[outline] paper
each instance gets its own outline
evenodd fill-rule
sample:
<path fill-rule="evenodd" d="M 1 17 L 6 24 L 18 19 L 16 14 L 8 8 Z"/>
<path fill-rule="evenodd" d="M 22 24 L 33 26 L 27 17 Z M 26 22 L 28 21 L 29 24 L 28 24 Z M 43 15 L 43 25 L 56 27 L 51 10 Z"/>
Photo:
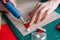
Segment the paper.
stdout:
<path fill-rule="evenodd" d="M 17 40 L 16 36 L 14 34 L 10 28 L 8 24 L 2 24 L 1 27 L 2 27 L 0 31 L 0 40 Z"/>
<path fill-rule="evenodd" d="M 20 22 L 21 21 L 16 18 L 10 13 L 6 14 L 6 15 L 15 26 L 22 34 L 24 36 L 34 31 L 39 27 L 42 27 L 47 24 L 59 18 L 60 18 L 60 14 L 59 14 L 55 12 L 53 12 L 53 13 L 46 17 L 46 19 L 38 24 L 35 24 L 31 25 L 30 30 L 30 32 L 27 32 L 25 26 Z M 21 4 L 18 5 L 17 8 L 22 14 L 25 20 L 26 18 L 27 20 L 28 14 L 31 10 L 32 11 L 35 6 L 37 2 L 32 2 L 34 1 L 30 2 L 32 1 Z"/>

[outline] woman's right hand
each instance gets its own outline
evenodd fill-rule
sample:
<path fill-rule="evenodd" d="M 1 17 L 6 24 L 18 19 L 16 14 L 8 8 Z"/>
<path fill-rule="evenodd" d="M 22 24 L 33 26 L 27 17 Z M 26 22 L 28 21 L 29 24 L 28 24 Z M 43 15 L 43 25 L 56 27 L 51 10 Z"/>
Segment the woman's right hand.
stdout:
<path fill-rule="evenodd" d="M 0 1 L 0 11 L 4 11 L 9 12 L 3 5 Z M 10 1 L 14 6 L 15 8 L 16 6 L 16 4 L 14 0 L 10 0 Z"/>

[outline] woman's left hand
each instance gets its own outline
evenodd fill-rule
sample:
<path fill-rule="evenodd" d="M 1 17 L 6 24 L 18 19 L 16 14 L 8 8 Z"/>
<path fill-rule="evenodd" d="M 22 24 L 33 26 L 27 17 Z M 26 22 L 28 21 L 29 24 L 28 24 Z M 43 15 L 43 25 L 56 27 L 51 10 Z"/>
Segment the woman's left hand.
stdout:
<path fill-rule="evenodd" d="M 30 21 L 29 22 L 31 26 L 33 23 L 38 23 L 43 20 L 48 16 L 46 15 L 52 14 L 53 11 L 58 7 L 59 3 L 59 1 L 55 0 L 57 1 L 55 1 L 51 0 L 53 1 L 48 1 L 44 3 L 39 3 L 35 6 L 34 10 L 30 13 L 30 20 L 29 18 Z"/>

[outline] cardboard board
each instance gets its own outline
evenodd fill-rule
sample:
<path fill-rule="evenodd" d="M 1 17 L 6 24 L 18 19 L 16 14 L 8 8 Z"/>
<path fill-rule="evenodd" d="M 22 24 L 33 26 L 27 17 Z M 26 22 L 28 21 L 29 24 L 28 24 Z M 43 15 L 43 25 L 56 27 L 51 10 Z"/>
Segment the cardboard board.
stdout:
<path fill-rule="evenodd" d="M 18 19 L 15 17 L 10 13 L 6 13 L 6 15 L 15 26 L 22 34 L 24 36 L 34 31 L 39 27 L 44 27 L 42 26 L 46 25 L 51 22 L 59 18 L 60 18 L 60 14 L 56 13 L 57 12 L 52 12 L 52 14 L 50 14 L 50 15 L 46 17 L 46 19 L 38 24 L 35 24 L 31 25 L 30 30 L 30 32 L 27 32 L 26 29 L 19 19 Z M 30 2 L 32 1 L 21 4 L 18 5 L 17 8 L 22 14 L 24 19 L 27 19 L 28 15 L 28 13 L 32 11 L 35 6 L 37 2 Z"/>

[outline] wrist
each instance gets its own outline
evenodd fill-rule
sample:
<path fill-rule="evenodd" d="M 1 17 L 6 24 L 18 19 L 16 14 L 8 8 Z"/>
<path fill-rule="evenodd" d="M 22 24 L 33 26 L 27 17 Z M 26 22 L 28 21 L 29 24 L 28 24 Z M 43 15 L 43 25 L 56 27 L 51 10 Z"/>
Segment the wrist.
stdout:
<path fill-rule="evenodd" d="M 59 0 L 59 4 L 60 2 L 60 0 Z"/>
<path fill-rule="evenodd" d="M 60 0 L 51 0 L 49 1 L 54 1 L 60 4 Z"/>
<path fill-rule="evenodd" d="M 59 1 L 60 3 L 60 0 L 48 0 L 51 1 Z"/>

